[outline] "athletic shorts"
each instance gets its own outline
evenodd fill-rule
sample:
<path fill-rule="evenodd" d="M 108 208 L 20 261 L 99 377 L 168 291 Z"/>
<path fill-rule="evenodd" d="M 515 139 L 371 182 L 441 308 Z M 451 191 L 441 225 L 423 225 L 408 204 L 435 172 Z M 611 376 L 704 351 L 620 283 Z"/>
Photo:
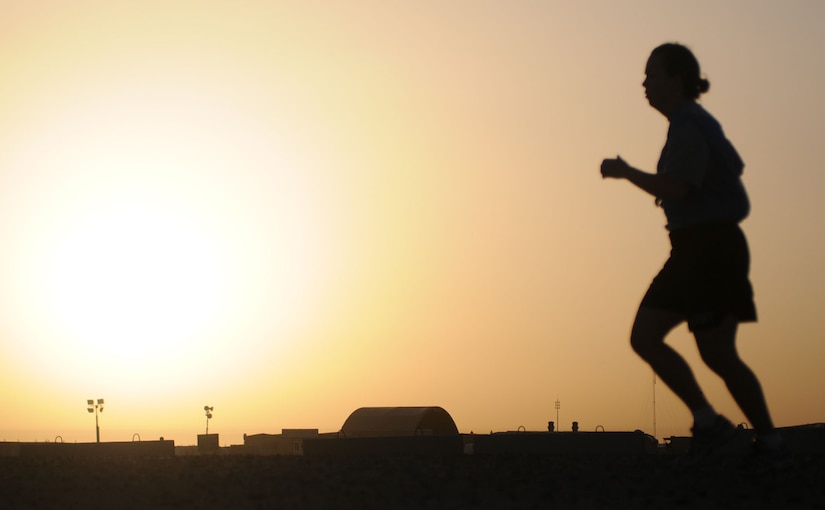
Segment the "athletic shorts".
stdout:
<path fill-rule="evenodd" d="M 746 238 L 736 223 L 713 223 L 683 228 L 670 232 L 671 250 L 670 257 L 652 282 L 641 303 L 641 307 L 672 311 L 683 316 L 692 332 L 717 326 L 729 315 L 733 315 L 740 322 L 754 322 L 757 318 L 752 289 L 749 277 L 750 256 Z"/>

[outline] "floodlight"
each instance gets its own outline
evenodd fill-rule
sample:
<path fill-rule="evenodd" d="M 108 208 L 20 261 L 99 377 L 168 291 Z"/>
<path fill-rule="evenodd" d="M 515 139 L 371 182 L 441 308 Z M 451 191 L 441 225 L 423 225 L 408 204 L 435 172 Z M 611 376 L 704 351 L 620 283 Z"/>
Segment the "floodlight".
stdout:
<path fill-rule="evenodd" d="M 206 418 L 206 433 L 208 436 L 208 431 L 209 421 L 212 417 L 212 413 L 210 412 L 214 410 L 214 407 L 211 407 L 207 405 L 203 407 L 205 412 Z"/>
<path fill-rule="evenodd" d="M 100 431 L 98 417 L 98 412 L 102 413 L 103 409 L 104 399 L 100 398 L 101 399 L 97 399 L 97 405 L 94 399 L 87 399 L 87 403 L 88 407 L 87 410 L 90 414 L 93 413 L 95 414 L 95 418 L 96 440 L 99 444 L 100 440 Z"/>

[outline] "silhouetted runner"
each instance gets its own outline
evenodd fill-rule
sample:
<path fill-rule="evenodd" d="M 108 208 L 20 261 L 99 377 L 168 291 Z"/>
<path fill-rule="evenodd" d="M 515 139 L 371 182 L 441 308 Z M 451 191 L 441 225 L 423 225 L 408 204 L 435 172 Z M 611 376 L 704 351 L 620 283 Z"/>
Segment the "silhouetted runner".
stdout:
<path fill-rule="evenodd" d="M 669 120 L 668 136 L 654 174 L 630 167 L 621 157 L 603 160 L 600 171 L 604 178 L 624 179 L 653 196 L 664 211 L 672 249 L 669 258 L 651 284 L 639 307 L 631 333 L 631 346 L 691 410 L 694 419 L 689 459 L 702 461 L 733 437 L 735 428 L 728 419 L 718 414 L 707 400 L 686 360 L 664 342 L 666 335 L 684 320 L 694 336 L 703 361 L 724 380 L 731 394 L 757 433 L 751 459 L 756 466 L 767 468 L 789 465 L 792 457 L 774 427 L 759 380 L 738 355 L 735 342 L 738 323 L 757 320 L 749 274 L 750 258 L 748 244 L 739 224 L 749 213 L 750 205 L 741 177 L 744 164 L 716 121 L 696 100 L 709 89 L 709 82 L 701 77 L 699 63 L 691 51 L 681 44 L 667 43 L 654 49 L 647 62 L 643 85 L 649 104 Z"/>

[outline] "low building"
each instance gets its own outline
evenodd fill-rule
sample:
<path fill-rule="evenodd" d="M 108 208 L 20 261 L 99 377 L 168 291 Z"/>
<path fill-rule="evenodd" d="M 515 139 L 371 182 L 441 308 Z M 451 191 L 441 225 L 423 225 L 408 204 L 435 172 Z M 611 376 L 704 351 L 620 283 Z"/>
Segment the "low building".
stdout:
<path fill-rule="evenodd" d="M 248 454 L 265 455 L 303 455 L 303 443 L 305 439 L 315 439 L 319 437 L 318 429 L 282 429 L 282 434 L 267 434 L 263 433 L 250 435 L 244 434 L 244 453 Z"/>

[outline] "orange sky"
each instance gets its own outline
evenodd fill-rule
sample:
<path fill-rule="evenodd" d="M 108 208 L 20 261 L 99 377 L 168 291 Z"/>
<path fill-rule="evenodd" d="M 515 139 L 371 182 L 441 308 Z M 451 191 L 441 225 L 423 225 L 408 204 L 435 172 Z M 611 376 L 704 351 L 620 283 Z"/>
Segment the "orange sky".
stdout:
<path fill-rule="evenodd" d="M 331 2 L 77 1 L 4 2 L 0 8 L 0 227 L 0 440 L 94 441 L 94 422 L 85 409 L 86 399 L 106 398 L 100 429 L 103 441 L 164 436 L 189 445 L 205 427 L 204 404 L 215 407 L 209 431 L 221 433 L 221 444 L 241 444 L 243 434 L 303 427 L 336 432 L 350 413 L 361 406 L 440 405 L 450 412 L 461 431 L 544 430 L 560 399 L 560 428 L 653 431 L 652 373 L 629 349 L 627 335 L 638 301 L 668 253 L 662 214 L 647 196 L 625 184 L 600 179 L 600 159 L 620 154 L 634 166 L 653 170 L 664 139 L 667 121 L 646 105 L 641 86 L 647 53 L 664 40 L 684 42 L 695 51 L 712 86 L 702 103 L 718 117 L 745 160 L 753 213 L 742 226 L 750 238 L 760 322 L 741 327 L 740 351 L 761 378 L 778 426 L 824 421 L 821 313 L 825 299 L 823 205 L 818 193 L 825 183 L 819 160 L 825 70 L 814 64 L 825 49 L 819 23 L 825 12 L 820 2 L 699 2 L 684 8 L 651 1 L 622 5 L 612 2 Z M 718 380 L 702 366 L 684 327 L 670 341 L 692 362 L 714 405 L 737 422 L 745 421 Z M 656 386 L 657 436 L 686 435 L 691 419 L 683 407 L 661 383 Z"/>

